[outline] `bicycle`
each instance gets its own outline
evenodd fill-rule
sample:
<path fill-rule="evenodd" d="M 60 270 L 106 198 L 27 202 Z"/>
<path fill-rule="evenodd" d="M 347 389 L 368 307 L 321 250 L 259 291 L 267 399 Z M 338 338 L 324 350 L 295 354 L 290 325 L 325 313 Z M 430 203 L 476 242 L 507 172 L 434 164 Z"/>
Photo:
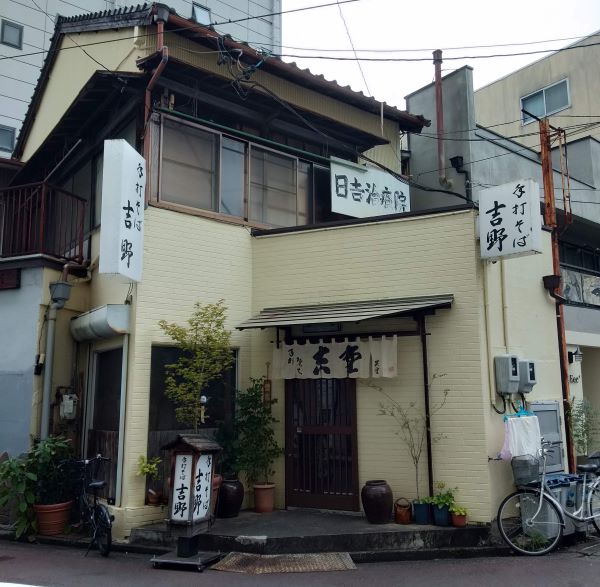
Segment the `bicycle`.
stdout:
<path fill-rule="evenodd" d="M 109 555 L 112 545 L 112 523 L 114 516 L 110 515 L 106 506 L 98 501 L 98 491 L 106 486 L 106 481 L 97 479 L 99 470 L 103 462 L 111 461 L 99 454 L 91 459 L 72 461 L 72 465 L 78 470 L 77 486 L 77 501 L 82 524 L 90 528 L 91 541 L 86 552 L 86 557 L 91 548 L 96 545 L 101 555 L 105 557 Z M 93 500 L 89 495 L 91 490 Z"/>
<path fill-rule="evenodd" d="M 516 552 L 527 555 L 543 555 L 549 553 L 557 547 L 563 535 L 565 524 L 565 516 L 577 523 L 584 523 L 586 528 L 591 523 L 600 535 L 600 476 L 594 476 L 600 466 L 593 464 L 577 465 L 577 472 L 583 474 L 581 501 L 581 505 L 571 512 L 563 508 L 560 502 L 553 495 L 546 481 L 546 465 L 547 455 L 553 451 L 547 447 L 552 444 L 544 441 L 538 455 L 542 462 L 542 479 L 526 483 L 517 483 L 518 489 L 503 500 L 498 510 L 497 525 L 503 540 Z M 536 477 L 539 477 L 539 463 L 537 459 L 530 457 L 535 461 Z"/>

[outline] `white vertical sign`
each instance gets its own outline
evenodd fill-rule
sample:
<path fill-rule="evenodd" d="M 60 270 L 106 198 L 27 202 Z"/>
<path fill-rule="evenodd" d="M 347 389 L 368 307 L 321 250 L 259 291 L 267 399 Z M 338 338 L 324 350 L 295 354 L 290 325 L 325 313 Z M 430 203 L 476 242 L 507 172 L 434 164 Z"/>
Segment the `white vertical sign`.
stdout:
<path fill-rule="evenodd" d="M 212 455 L 202 454 L 198 459 L 196 464 L 194 489 L 192 521 L 194 522 L 202 520 L 206 518 L 210 515 L 210 503 L 212 496 Z"/>
<path fill-rule="evenodd" d="M 144 213 L 144 199 L 146 180 L 146 166 L 144 158 L 123 139 L 104 140 L 100 250 L 99 273 L 119 274 L 133 281 L 140 282 L 142 277 Z"/>
<path fill-rule="evenodd" d="M 354 164 L 343 160 L 331 157 L 330 161 L 331 175 L 331 211 L 359 218 L 402 213 L 410 211 L 410 196 L 408 183 L 399 179 L 387 172 L 377 168 Z"/>
<path fill-rule="evenodd" d="M 525 255 L 542 252 L 541 243 L 541 224 L 539 189 L 539 185 L 530 179 L 511 182 L 485 190 L 480 193 L 479 204 L 479 220 L 480 250 L 482 259 L 491 259 Z"/>
<path fill-rule="evenodd" d="M 171 520 L 181 522 L 187 522 L 189 519 L 189 512 L 191 491 L 193 458 L 191 454 L 177 454 L 175 464 L 173 484 L 173 490 L 171 512 Z"/>

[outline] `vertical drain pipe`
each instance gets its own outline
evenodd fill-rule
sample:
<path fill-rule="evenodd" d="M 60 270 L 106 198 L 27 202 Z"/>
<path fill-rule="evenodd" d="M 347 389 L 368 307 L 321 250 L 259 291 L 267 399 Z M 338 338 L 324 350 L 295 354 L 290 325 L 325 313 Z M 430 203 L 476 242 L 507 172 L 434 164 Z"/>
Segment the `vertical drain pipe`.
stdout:
<path fill-rule="evenodd" d="M 126 401 L 127 397 L 128 354 L 129 350 L 129 339 L 130 335 L 126 333 L 123 338 L 121 369 L 119 428 L 118 453 L 117 458 L 117 465 L 115 494 L 115 506 L 120 507 L 122 503 L 123 458 L 124 456 L 125 430 Z"/>
<path fill-rule="evenodd" d="M 425 412 L 426 434 L 427 457 L 428 475 L 428 481 L 429 497 L 433 496 L 433 478 L 432 449 L 431 426 L 430 401 L 430 386 L 428 372 L 428 357 L 427 348 L 425 314 L 420 314 L 418 318 L 422 350 L 424 393 Z"/>
<path fill-rule="evenodd" d="M 445 166 L 444 136 L 443 104 L 442 83 L 441 75 L 442 53 L 440 49 L 433 51 L 433 61 L 435 69 L 435 89 L 436 111 L 437 142 L 438 152 L 438 167 L 439 181 L 441 185 L 446 185 L 447 182 L 444 170 Z"/>

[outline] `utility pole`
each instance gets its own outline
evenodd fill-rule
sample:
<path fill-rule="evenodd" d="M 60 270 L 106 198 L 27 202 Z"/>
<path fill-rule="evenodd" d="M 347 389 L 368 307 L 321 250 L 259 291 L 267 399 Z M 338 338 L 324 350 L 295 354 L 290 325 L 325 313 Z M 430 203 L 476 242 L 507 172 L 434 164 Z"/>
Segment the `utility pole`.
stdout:
<path fill-rule="evenodd" d="M 555 276 L 560 276 L 560 266 L 558 240 L 558 230 L 556 216 L 553 179 L 553 170 L 551 154 L 551 137 L 550 126 L 547 118 L 541 119 L 536 117 L 539 123 L 541 150 L 541 158 L 544 194 L 544 222 L 551 230 L 553 272 Z M 560 298 L 562 291 L 560 280 L 557 280 L 557 284 L 552 293 L 556 296 L 556 315 L 562 388 L 564 414 L 568 414 L 570 407 L 570 393 L 568 371 L 568 360 L 566 342 L 563 304 Z M 568 417 L 565 417 L 565 427 L 569 472 L 575 472 L 575 460 L 573 448 L 573 440 L 571 427 Z"/>

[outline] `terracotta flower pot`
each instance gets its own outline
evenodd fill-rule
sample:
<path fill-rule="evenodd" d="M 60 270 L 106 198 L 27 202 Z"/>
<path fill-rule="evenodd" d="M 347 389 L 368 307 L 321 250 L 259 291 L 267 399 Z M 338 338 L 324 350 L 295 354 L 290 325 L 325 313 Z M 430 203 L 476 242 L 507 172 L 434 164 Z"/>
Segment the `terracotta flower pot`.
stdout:
<path fill-rule="evenodd" d="M 452 521 L 452 525 L 455 527 L 466 527 L 466 522 L 467 516 L 465 515 L 460 515 L 452 513 L 451 515 Z"/>
<path fill-rule="evenodd" d="M 58 504 L 44 505 L 34 504 L 33 508 L 37 516 L 38 530 L 38 534 L 43 535 L 57 535 L 63 532 L 64 529 L 69 521 L 73 503 L 73 499 L 69 501 Z"/>
<path fill-rule="evenodd" d="M 394 518 L 396 523 L 401 524 L 409 524 L 411 520 L 412 514 L 412 510 L 410 502 L 405 498 L 400 498 L 395 501 L 394 506 Z"/>
<path fill-rule="evenodd" d="M 274 492 L 275 484 L 259 484 L 254 486 L 254 499 L 255 511 L 259 513 L 268 513 L 273 511 L 274 507 Z"/>

